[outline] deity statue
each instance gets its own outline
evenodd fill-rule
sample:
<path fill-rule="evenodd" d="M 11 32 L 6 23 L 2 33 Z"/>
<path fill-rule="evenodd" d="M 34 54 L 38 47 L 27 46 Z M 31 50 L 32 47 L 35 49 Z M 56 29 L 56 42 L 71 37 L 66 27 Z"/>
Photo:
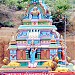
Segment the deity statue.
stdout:
<path fill-rule="evenodd" d="M 34 19 L 38 19 L 39 17 L 40 12 L 36 6 L 35 8 L 34 6 L 33 11 L 31 11 L 32 18 Z"/>
<path fill-rule="evenodd" d="M 37 48 L 35 48 L 31 50 L 30 53 L 30 58 L 29 67 L 36 67 L 37 65 L 37 63 L 35 61 L 35 56 Z"/>

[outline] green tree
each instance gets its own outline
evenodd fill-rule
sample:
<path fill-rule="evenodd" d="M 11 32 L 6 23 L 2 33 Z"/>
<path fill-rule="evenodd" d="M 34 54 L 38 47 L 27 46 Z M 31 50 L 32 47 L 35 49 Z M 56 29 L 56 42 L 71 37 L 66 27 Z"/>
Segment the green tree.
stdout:
<path fill-rule="evenodd" d="M 70 8 L 70 5 L 69 0 L 56 0 L 54 4 L 54 5 L 55 10 L 60 10 L 61 14 L 62 13 L 64 12 Z"/>
<path fill-rule="evenodd" d="M 46 4 L 48 4 L 48 6 L 52 8 L 50 9 L 54 11 L 60 10 L 60 13 L 62 13 L 69 9 L 70 7 L 70 5 L 69 0 L 45 0 Z"/>
<path fill-rule="evenodd" d="M 28 0 L 1 0 L 0 3 L 4 4 L 10 8 L 15 8 L 22 9 L 26 7 L 28 3 Z"/>

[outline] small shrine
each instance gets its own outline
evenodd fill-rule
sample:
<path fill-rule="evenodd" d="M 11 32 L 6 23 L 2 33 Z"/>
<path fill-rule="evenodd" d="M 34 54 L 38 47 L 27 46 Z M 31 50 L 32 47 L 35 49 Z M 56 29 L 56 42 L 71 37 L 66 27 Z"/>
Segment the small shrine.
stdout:
<path fill-rule="evenodd" d="M 34 64 L 35 62 L 35 65 L 40 66 L 46 61 L 50 60 L 57 56 L 59 57 L 59 60 L 60 62 L 65 60 L 65 52 L 64 54 L 65 50 L 64 41 L 63 37 L 58 33 L 60 32 L 57 32 L 57 29 L 55 25 L 52 25 L 52 19 L 51 12 L 49 12 L 48 8 L 44 2 L 44 0 L 30 0 L 30 2 L 27 7 L 25 11 L 25 16 L 23 16 L 23 21 L 22 19 L 23 25 L 20 25 L 18 28 L 16 35 L 15 36 L 17 37 L 12 36 L 12 38 L 9 45 L 8 49 L 10 52 L 10 61 L 16 61 L 18 62 L 23 66 L 29 67 L 27 66 L 30 65 L 32 63 Z"/>

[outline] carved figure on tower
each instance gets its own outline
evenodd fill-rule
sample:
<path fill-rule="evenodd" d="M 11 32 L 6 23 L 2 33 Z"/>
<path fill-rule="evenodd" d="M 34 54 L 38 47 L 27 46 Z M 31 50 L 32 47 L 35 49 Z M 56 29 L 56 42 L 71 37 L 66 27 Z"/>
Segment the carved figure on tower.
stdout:
<path fill-rule="evenodd" d="M 39 19 L 39 16 L 40 12 L 37 7 L 34 7 L 32 11 L 31 10 L 32 19 Z"/>

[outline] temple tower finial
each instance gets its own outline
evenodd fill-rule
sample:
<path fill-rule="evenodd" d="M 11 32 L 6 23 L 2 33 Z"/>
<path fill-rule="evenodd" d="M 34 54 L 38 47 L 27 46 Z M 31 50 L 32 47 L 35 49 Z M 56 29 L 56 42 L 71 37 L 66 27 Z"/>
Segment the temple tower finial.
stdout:
<path fill-rule="evenodd" d="M 45 1 L 43 0 L 30 0 L 31 3 L 43 3 Z"/>

